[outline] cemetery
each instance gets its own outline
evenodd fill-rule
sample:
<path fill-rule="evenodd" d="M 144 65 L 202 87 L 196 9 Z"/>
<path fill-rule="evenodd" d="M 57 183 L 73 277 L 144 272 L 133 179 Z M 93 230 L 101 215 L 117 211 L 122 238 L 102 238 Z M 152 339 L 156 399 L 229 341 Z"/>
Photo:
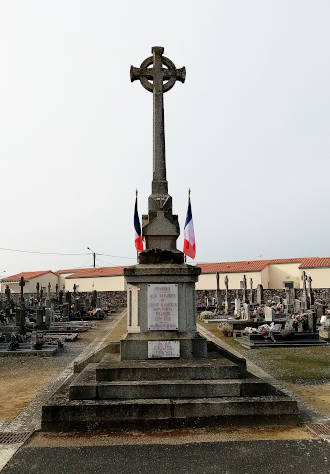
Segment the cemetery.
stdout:
<path fill-rule="evenodd" d="M 177 249 L 176 242 L 180 232 L 177 215 L 173 215 L 166 174 L 163 94 L 171 89 L 176 81 L 185 82 L 185 68 L 177 69 L 172 61 L 164 56 L 162 47 L 152 47 L 152 56 L 144 60 L 139 68 L 131 66 L 131 81 L 139 80 L 146 90 L 153 93 L 153 169 L 152 192 L 148 200 L 148 214 L 142 217 L 142 232 L 145 242 L 145 250 L 139 245 L 138 264 L 123 269 L 127 288 L 127 333 L 118 341 L 111 342 L 79 366 L 71 378 L 57 390 L 42 408 L 42 431 L 60 431 L 154 427 L 160 428 L 222 424 L 255 423 L 296 424 L 298 420 L 297 402 L 278 389 L 247 371 L 245 359 L 238 357 L 200 335 L 197 330 L 196 318 L 195 286 L 201 272 L 200 268 L 185 263 L 184 254 Z M 253 300 L 247 301 L 246 278 L 243 289 L 243 306 L 236 304 L 236 312 L 245 311 L 244 316 L 247 321 Z M 224 306 L 227 313 L 232 312 L 228 298 Z M 139 239 L 140 223 L 135 228 Z M 220 301 L 218 292 L 218 310 Z"/>
<path fill-rule="evenodd" d="M 294 393 L 295 385 L 316 382 L 327 385 L 329 374 L 330 295 L 323 287 L 313 288 L 313 278 L 320 278 L 303 259 L 266 260 L 195 265 L 187 262 L 187 256 L 195 259 L 195 242 L 189 189 L 187 214 L 184 230 L 184 249 L 179 251 L 177 240 L 180 234 L 179 217 L 174 212 L 167 177 L 165 151 L 164 94 L 186 79 L 185 67 L 177 68 L 172 60 L 165 56 L 163 47 L 155 46 L 139 66 L 130 68 L 131 83 L 137 81 L 153 96 L 153 150 L 151 192 L 141 226 L 137 208 L 137 191 L 134 219 L 135 241 L 138 261 L 131 266 L 94 268 L 84 268 L 16 274 L 3 279 L 0 297 L 0 364 L 7 369 L 4 382 L 10 386 L 10 375 L 25 371 L 22 377 L 27 390 L 26 399 L 0 422 L 4 427 L 21 426 L 40 438 L 76 434 L 116 437 L 128 433 L 138 436 L 142 433 L 162 439 L 169 432 L 174 436 L 200 429 L 260 430 L 273 428 L 282 431 L 301 428 L 302 416 L 316 416 L 312 408 L 302 407 L 302 402 Z M 283 379 L 292 387 L 283 386 L 274 378 L 284 374 Z M 306 357 L 305 367 L 296 368 Z M 45 383 L 36 384 L 39 376 Z M 220 265 L 222 271 L 213 271 Z M 34 380 L 38 389 L 33 391 Z"/>
<path fill-rule="evenodd" d="M 225 280 L 226 291 L 221 292 L 219 288 L 219 280 L 217 276 L 217 283 L 218 287 L 214 296 L 209 295 L 205 297 L 204 305 L 200 307 L 199 318 L 208 323 L 217 323 L 220 331 L 236 338 L 238 342 L 247 348 L 270 347 L 301 347 L 313 345 L 327 345 L 328 335 L 328 328 L 330 328 L 330 306 L 327 300 L 320 298 L 315 298 L 314 291 L 312 287 L 312 279 L 304 270 L 302 274 L 303 288 L 298 297 L 296 288 L 283 288 L 282 294 L 277 290 L 275 295 L 268 295 L 271 299 L 265 300 L 262 284 L 258 285 L 254 292 L 252 277 L 250 281 L 250 288 L 247 290 L 247 280 L 244 274 L 241 284 L 241 290 L 236 290 L 234 300 L 228 289 L 229 281 L 228 275 Z"/>
<path fill-rule="evenodd" d="M 68 291 L 64 294 L 63 290 L 58 290 L 58 285 L 51 291 L 51 283 L 48 284 L 48 290 L 45 295 L 37 282 L 36 292 L 28 295 L 24 294 L 25 280 L 22 276 L 19 283 L 20 289 L 20 295 L 12 295 L 8 285 L 0 300 L 0 357 L 39 356 L 45 357 L 54 355 L 63 348 L 64 344 L 75 341 L 81 333 L 91 330 L 95 327 L 97 321 L 105 318 L 112 312 L 108 307 L 102 306 L 96 291 L 92 292 L 88 297 L 84 297 L 75 291 L 72 293 Z"/>

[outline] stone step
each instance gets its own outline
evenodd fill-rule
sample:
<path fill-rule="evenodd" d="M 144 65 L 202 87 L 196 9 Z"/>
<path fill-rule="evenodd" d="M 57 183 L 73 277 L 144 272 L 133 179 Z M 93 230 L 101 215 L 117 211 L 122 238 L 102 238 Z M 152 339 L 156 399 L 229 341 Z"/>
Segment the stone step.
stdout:
<path fill-rule="evenodd" d="M 229 423 L 238 424 L 249 422 L 258 424 L 263 421 L 268 424 L 275 423 L 288 423 L 293 424 L 297 423 L 297 402 L 284 396 L 244 397 L 234 397 L 189 399 L 158 399 L 108 400 L 70 400 L 65 397 L 54 397 L 42 408 L 42 431 L 68 431 L 76 429 L 92 430 L 99 429 L 110 429 L 115 428 L 156 426 L 160 427 L 201 426 L 214 423 L 218 426 L 225 425 Z"/>
<path fill-rule="evenodd" d="M 96 380 L 101 381 L 164 380 L 200 380 L 231 379 L 242 378 L 245 374 L 244 368 L 224 358 L 214 359 L 197 359 L 161 360 L 155 360 L 137 361 L 133 360 L 127 361 L 115 361 L 111 355 L 107 355 L 98 365 L 96 369 Z"/>
<path fill-rule="evenodd" d="M 113 400 L 118 399 L 143 399 L 166 398 L 191 398 L 224 397 L 255 396 L 267 395 L 271 394 L 271 386 L 265 382 L 255 379 L 246 379 L 204 380 L 179 380 L 139 381 L 91 382 L 82 377 L 70 385 L 69 396 L 70 400 L 105 399 Z"/>

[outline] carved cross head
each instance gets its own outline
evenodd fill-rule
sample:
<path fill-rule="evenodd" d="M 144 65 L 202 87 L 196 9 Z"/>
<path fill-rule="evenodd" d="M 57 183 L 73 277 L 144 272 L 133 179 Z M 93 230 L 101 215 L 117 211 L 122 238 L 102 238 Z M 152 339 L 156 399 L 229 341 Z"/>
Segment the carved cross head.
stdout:
<path fill-rule="evenodd" d="M 185 67 L 177 69 L 172 61 L 163 55 L 164 49 L 165 48 L 156 46 L 152 48 L 153 55 L 144 60 L 141 64 L 140 68 L 138 68 L 131 66 L 130 72 L 131 82 L 139 80 L 145 89 L 151 92 L 167 92 L 172 88 L 177 80 L 184 83 L 186 75 Z"/>

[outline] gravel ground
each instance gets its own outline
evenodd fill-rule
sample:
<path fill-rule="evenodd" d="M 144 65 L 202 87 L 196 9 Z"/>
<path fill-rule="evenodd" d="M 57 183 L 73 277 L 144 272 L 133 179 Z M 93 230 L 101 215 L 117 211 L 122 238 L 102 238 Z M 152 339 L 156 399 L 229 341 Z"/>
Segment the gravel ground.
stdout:
<path fill-rule="evenodd" d="M 66 342 L 63 349 L 58 352 L 55 356 L 46 358 L 37 356 L 17 357 L 4 357 L 0 358 L 0 375 L 1 379 L 0 390 L 0 421 L 9 421 L 13 419 L 36 397 L 38 393 L 79 355 L 87 348 L 90 343 L 95 343 L 103 338 L 105 333 L 112 324 L 112 322 L 116 315 L 111 315 L 108 319 L 98 322 L 96 327 L 86 332 L 80 334 L 78 340 L 71 342 Z"/>

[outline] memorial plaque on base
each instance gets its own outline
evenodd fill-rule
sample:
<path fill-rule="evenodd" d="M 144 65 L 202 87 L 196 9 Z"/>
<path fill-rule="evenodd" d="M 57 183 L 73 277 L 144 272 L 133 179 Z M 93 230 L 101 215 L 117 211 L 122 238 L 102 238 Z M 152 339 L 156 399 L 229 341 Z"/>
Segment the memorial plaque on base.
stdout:
<path fill-rule="evenodd" d="M 180 357 L 180 341 L 148 341 L 148 358 L 176 358 Z"/>
<path fill-rule="evenodd" d="M 178 284 L 150 284 L 148 287 L 148 330 L 178 330 Z"/>

